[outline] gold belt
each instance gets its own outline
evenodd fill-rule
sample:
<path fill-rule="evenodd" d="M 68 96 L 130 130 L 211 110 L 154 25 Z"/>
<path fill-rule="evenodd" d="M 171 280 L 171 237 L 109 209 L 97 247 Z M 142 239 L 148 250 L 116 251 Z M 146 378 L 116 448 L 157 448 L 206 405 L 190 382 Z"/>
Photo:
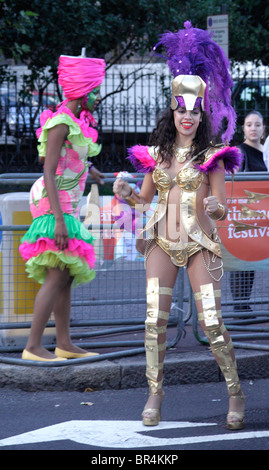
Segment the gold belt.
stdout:
<path fill-rule="evenodd" d="M 169 255 L 173 264 L 180 267 L 184 266 L 188 263 L 188 258 L 197 252 L 203 249 L 203 248 L 199 243 L 195 242 L 189 242 L 184 245 L 179 242 L 173 242 L 163 238 L 155 235 L 155 241 L 162 250 Z"/>

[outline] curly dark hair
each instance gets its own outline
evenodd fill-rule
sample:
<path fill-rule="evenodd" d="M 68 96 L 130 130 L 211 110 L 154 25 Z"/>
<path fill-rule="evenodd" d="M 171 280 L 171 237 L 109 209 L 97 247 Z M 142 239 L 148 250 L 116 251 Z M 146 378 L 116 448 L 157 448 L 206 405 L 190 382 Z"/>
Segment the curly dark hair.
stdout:
<path fill-rule="evenodd" d="M 156 127 L 152 132 L 149 138 L 149 145 L 155 146 L 159 146 L 159 155 L 161 159 L 161 162 L 165 162 L 169 165 L 171 164 L 171 160 L 173 156 L 173 147 L 176 135 L 176 128 L 174 122 L 174 118 L 173 111 L 168 107 L 163 113 L 157 123 Z M 190 155 L 197 154 L 197 159 L 195 159 L 196 163 L 203 164 L 205 152 L 209 146 L 214 146 L 212 140 L 211 125 L 207 115 L 204 111 L 202 114 L 202 120 L 198 127 L 195 138 L 190 151 Z"/>

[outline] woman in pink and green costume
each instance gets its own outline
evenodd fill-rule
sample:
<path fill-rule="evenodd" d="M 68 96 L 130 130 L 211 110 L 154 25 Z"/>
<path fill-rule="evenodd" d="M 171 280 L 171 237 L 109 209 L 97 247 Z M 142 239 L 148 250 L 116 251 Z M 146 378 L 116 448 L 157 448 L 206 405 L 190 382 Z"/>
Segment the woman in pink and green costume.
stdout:
<path fill-rule="evenodd" d="M 70 338 L 69 329 L 71 298 L 71 286 L 90 282 L 95 276 L 94 266 L 95 260 L 92 235 L 78 219 L 79 203 L 84 192 L 88 171 L 88 158 L 99 154 L 101 147 L 96 143 L 98 135 L 97 130 L 91 126 L 96 124 L 91 112 L 98 102 L 99 88 L 105 76 L 105 63 L 103 59 L 81 57 L 59 56 L 58 79 L 66 99 L 57 108 L 55 114 L 48 110 L 43 112 L 40 119 L 41 128 L 37 130 L 39 159 L 44 165 L 44 175 L 35 182 L 30 191 L 30 209 L 34 220 L 23 238 L 19 249 L 21 255 L 26 262 L 26 270 L 30 278 L 34 279 L 42 285 L 35 299 L 33 322 L 27 344 L 22 355 L 22 359 L 38 361 L 55 361 L 87 356 L 96 353 L 89 353 L 73 345 Z M 42 347 L 42 338 L 45 327 L 53 311 L 55 319 L 57 336 L 57 345 L 54 354 Z M 91 165 L 90 170 L 92 176 L 100 183 L 102 174 Z"/>

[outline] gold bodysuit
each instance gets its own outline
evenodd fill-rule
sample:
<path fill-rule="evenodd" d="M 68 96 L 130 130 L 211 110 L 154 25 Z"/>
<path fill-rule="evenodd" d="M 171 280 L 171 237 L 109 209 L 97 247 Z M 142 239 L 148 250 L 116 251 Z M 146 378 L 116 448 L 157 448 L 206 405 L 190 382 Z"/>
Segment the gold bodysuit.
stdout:
<path fill-rule="evenodd" d="M 153 171 L 152 177 L 158 191 L 158 203 L 154 213 L 146 225 L 143 231 L 146 235 L 146 239 L 153 240 L 170 256 L 172 262 L 177 266 L 186 266 L 189 257 L 204 248 L 221 258 L 220 240 L 218 236 L 216 228 L 213 230 L 212 238 L 204 231 L 199 222 L 196 211 L 196 196 L 204 178 L 204 173 L 198 169 L 191 166 L 184 166 L 173 179 L 169 176 L 165 170 L 157 166 Z M 172 187 L 176 183 L 180 188 L 180 222 L 191 241 L 183 242 L 181 240 L 173 242 L 158 235 L 157 230 L 157 224 L 166 216 L 169 193 Z M 148 147 L 148 151 L 152 158 L 157 159 L 156 147 Z M 211 158 L 212 152 L 209 151 L 206 156 L 207 159 Z M 144 256 L 147 257 L 147 251 Z"/>

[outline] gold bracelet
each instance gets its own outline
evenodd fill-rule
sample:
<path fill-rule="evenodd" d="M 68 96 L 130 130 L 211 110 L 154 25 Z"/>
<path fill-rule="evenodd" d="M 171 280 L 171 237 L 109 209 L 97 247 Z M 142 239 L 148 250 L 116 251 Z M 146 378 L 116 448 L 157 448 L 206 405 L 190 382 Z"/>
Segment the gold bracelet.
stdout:
<path fill-rule="evenodd" d="M 221 219 L 223 218 L 221 217 L 223 217 L 225 213 L 225 209 L 224 205 L 223 205 L 219 203 L 218 204 L 218 209 L 213 213 L 209 215 L 212 219 L 217 221 Z M 222 212 L 220 216 L 218 215 L 218 211 L 221 210 Z"/>
<path fill-rule="evenodd" d="M 123 198 L 127 203 L 130 207 L 134 208 L 137 203 L 136 202 L 132 196 L 133 192 L 133 190 L 131 187 L 131 192 L 129 196 L 127 197 L 123 197 Z"/>

